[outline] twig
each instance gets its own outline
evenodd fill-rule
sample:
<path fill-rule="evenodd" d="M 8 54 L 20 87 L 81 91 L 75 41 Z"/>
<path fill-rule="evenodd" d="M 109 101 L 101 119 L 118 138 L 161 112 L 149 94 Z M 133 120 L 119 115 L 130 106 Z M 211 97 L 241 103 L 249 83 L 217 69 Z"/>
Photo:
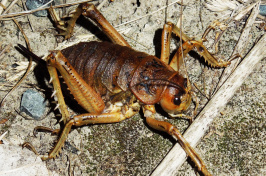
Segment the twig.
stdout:
<path fill-rule="evenodd" d="M 13 6 L 18 0 L 14 0 L 5 10 L 4 8 L 5 11 L 1 14 L 6 14 Z"/>
<path fill-rule="evenodd" d="M 32 65 L 32 57 L 30 57 L 29 64 L 25 73 L 22 77 L 10 91 L 4 96 L 0 103 L 0 108 L 2 107 L 7 96 L 13 92 L 21 83 L 26 77 L 30 71 L 30 69 Z M 31 49 L 29 41 L 21 26 L 16 19 L 13 18 L 14 23 L 17 25 L 23 36 L 27 45 L 29 50 L 31 51 Z M 3 13 L 8 12 L 6 9 Z M 12 3 L 9 7 L 12 5 L 13 5 Z"/>
<path fill-rule="evenodd" d="M 17 13 L 11 13 L 3 15 L 0 15 L 0 20 L 11 20 L 12 18 L 13 17 L 22 16 L 34 13 L 35 12 L 43 10 L 46 10 L 50 8 L 50 6 L 48 7 L 44 7 L 42 6 L 38 8 L 33 10 L 25 11 Z M 73 3 L 73 2 L 71 3 L 63 4 L 52 6 L 54 8 L 58 8 L 70 6 L 83 3 L 85 2 L 89 2 L 94 0 L 85 0 L 83 1 L 78 1 Z M 49 1 L 47 4 L 50 3 Z M 4 19 L 5 18 L 7 19 Z"/>
<path fill-rule="evenodd" d="M 247 7 L 242 10 L 241 12 L 234 16 L 234 20 L 238 21 L 242 19 L 248 12 L 249 14 L 249 11 L 253 8 L 254 8 L 255 5 L 259 3 L 257 2 L 255 3 L 254 3 Z"/>
<path fill-rule="evenodd" d="M 10 86 L 11 88 L 16 84 L 9 83 L 11 84 L 3 84 L 3 85 L 0 83 L 1 88 L 0 91 L 6 92 L 10 90 Z M 27 84 L 20 87 L 25 88 L 33 88 L 39 91 L 43 91 L 44 93 L 44 90 L 36 86 L 37 85 L 27 83 Z M 7 87 L 7 89 L 2 88 L 4 87 Z"/>
<path fill-rule="evenodd" d="M 1 15 L 4 9 L 4 5 L 5 7 L 8 1 L 6 0 L 2 0 L 0 3 L 0 13 Z"/>
<path fill-rule="evenodd" d="M 34 28 L 32 24 L 30 16 L 27 16 L 30 26 L 32 30 L 32 32 L 34 32 Z M 28 10 L 24 1 L 21 0 L 22 3 L 25 10 L 27 11 Z"/>
<path fill-rule="evenodd" d="M 208 129 L 209 126 L 222 109 L 226 104 L 230 98 L 234 95 L 234 93 L 241 85 L 251 72 L 252 72 L 256 65 L 258 63 L 264 58 L 266 57 L 266 34 L 264 34 L 256 45 L 252 49 L 227 80 L 208 103 L 188 129 L 184 134 L 184 136 L 191 146 L 195 147 L 200 140 Z M 153 173 L 152 176 L 161 175 L 175 175 L 179 168 L 183 163 L 186 159 L 186 154 L 179 144 L 176 144 L 167 155 Z M 223 97 L 222 102 L 219 98 Z"/>

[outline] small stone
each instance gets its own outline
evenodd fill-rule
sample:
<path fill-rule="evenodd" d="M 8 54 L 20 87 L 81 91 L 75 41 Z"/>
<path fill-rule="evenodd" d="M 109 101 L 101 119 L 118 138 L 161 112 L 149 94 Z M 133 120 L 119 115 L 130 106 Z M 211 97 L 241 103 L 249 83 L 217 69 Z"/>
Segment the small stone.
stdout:
<path fill-rule="evenodd" d="M 21 112 L 25 112 L 28 115 L 32 117 L 36 120 L 40 120 L 40 118 L 44 115 L 46 104 L 44 100 L 45 100 L 43 96 L 38 92 L 34 90 L 28 89 L 28 90 L 24 92 L 22 97 L 20 109 Z"/>
<path fill-rule="evenodd" d="M 36 9 L 37 8 L 49 2 L 51 0 L 27 0 L 26 3 L 27 8 L 30 10 Z M 41 10 L 43 11 L 39 11 L 32 13 L 36 16 L 39 17 L 44 17 L 48 16 L 47 10 Z M 48 5 L 50 5 L 49 3 Z"/>
<path fill-rule="evenodd" d="M 259 14 L 265 16 L 266 16 L 266 5 L 260 5 L 259 10 L 260 10 Z"/>

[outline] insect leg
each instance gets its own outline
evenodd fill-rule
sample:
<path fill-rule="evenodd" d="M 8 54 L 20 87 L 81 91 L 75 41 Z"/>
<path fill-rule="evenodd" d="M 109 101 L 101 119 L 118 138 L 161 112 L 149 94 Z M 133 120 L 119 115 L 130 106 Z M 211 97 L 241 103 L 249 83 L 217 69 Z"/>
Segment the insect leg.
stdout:
<path fill-rule="evenodd" d="M 51 74 L 49 70 L 49 72 L 53 79 L 53 82 L 58 79 L 58 76 L 52 76 L 56 74 L 57 74 L 55 69 L 57 69 L 60 73 L 68 87 L 68 88 L 75 99 L 83 108 L 89 112 L 96 113 L 100 114 L 103 110 L 105 106 L 104 102 L 101 97 L 99 93 L 98 93 L 90 86 L 86 83 L 73 67 L 65 57 L 60 51 L 54 51 L 47 57 L 48 69 L 55 71 Z M 55 87 L 56 93 L 58 100 L 63 99 L 63 95 L 58 96 L 56 92 L 61 92 L 61 88 L 60 86 L 59 79 L 54 86 L 59 86 L 58 87 L 58 91 L 56 87 Z M 60 101 L 59 103 L 58 101 L 60 110 L 62 111 Z"/>
<path fill-rule="evenodd" d="M 205 175 L 211 175 L 208 171 L 204 163 L 197 153 L 196 152 L 190 145 L 176 127 L 169 123 L 168 122 L 156 120 L 154 116 L 156 112 L 154 106 L 152 105 L 148 105 L 144 106 L 144 116 L 146 117 L 146 121 L 149 126 L 157 130 L 165 132 L 177 139 L 177 140 L 181 146 L 187 154 L 192 160 L 198 169 L 200 171 Z"/>
<path fill-rule="evenodd" d="M 163 28 L 161 39 L 161 55 L 160 59 L 167 64 L 169 64 L 170 48 L 170 42 L 172 30 L 172 25 L 170 23 L 166 23 Z"/>
<path fill-rule="evenodd" d="M 173 25 L 173 33 L 179 37 L 181 37 L 183 42 L 182 46 L 183 50 L 183 56 L 185 57 L 186 54 L 191 50 L 195 48 L 202 57 L 204 57 L 205 60 L 210 66 L 215 67 L 225 67 L 229 65 L 230 63 L 230 61 L 224 61 L 213 56 L 206 48 L 203 44 L 204 39 L 197 40 L 193 40 L 189 38 L 184 34 L 182 32 L 182 36 L 180 36 L 180 30 L 177 26 Z M 178 63 L 178 62 L 174 60 L 180 60 L 180 57 L 182 57 L 182 53 L 180 47 L 176 54 L 172 60 L 170 64 L 170 66 L 174 64 L 174 62 Z"/>
<path fill-rule="evenodd" d="M 178 34 L 175 33 L 176 35 L 180 37 L 180 30 L 176 26 L 169 22 L 167 22 L 164 26 L 162 34 L 161 43 L 161 60 L 165 62 L 167 64 L 169 64 L 170 46 L 171 35 L 173 31 L 178 32 Z M 188 36 L 183 33 L 182 34 L 182 40 L 185 42 L 191 40 Z M 175 65 L 180 64 L 178 65 L 182 64 L 176 63 L 178 61 L 176 60 L 171 62 L 176 62 L 171 64 L 171 67 L 175 69 L 177 71 L 178 66 Z M 183 59 L 179 59 L 180 63 L 182 60 Z"/>
<path fill-rule="evenodd" d="M 169 65 L 177 71 L 179 71 L 181 65 L 182 65 L 183 61 L 182 56 L 184 57 L 186 56 L 188 52 L 195 48 L 201 56 L 203 56 L 205 60 L 210 66 L 215 67 L 225 67 L 230 64 L 230 61 L 224 61 L 220 59 L 216 58 L 210 53 L 208 51 L 204 45 L 203 44 L 204 38 L 202 39 L 197 41 L 190 38 L 182 32 L 180 30 L 177 26 L 169 22 L 167 22 L 164 27 L 162 37 L 161 59 L 161 60 L 167 63 L 168 65 L 169 59 L 170 41 L 171 37 L 171 33 L 173 33 L 180 38 L 182 38 L 183 43 L 182 45 L 175 54 Z M 206 35 L 205 33 L 203 37 L 207 36 Z M 180 51 L 182 47 L 183 51 Z"/>
<path fill-rule="evenodd" d="M 112 41 L 112 42 L 123 46 L 127 46 L 130 47 L 130 46 L 127 42 L 114 28 L 104 17 L 97 9 L 93 4 L 82 3 L 78 8 L 81 8 L 83 12 L 82 13 L 84 16 L 88 17 L 95 22 L 98 26 Z"/>
<path fill-rule="evenodd" d="M 50 151 L 48 155 L 45 155 L 41 156 L 42 160 L 45 160 L 57 157 L 59 154 L 62 148 L 63 147 L 68 135 L 71 130 L 72 126 L 82 126 L 90 124 L 95 124 L 110 123 L 114 123 L 119 122 L 126 119 L 126 118 L 130 118 L 120 113 L 122 112 L 116 112 L 112 113 L 104 113 L 102 114 L 88 113 L 75 116 L 68 122 L 66 124 L 54 148 Z"/>
<path fill-rule="evenodd" d="M 45 132 L 49 132 L 53 134 L 57 134 L 57 136 L 60 132 L 60 129 L 54 129 L 47 127 L 42 126 L 38 126 L 34 128 L 33 134 L 36 138 L 38 132 L 40 131 Z"/>
<path fill-rule="evenodd" d="M 73 34 L 73 30 L 76 22 L 79 17 L 81 14 L 87 17 L 88 17 L 95 22 L 98 26 L 109 38 L 112 42 L 123 46 L 127 46 L 130 47 L 130 46 L 127 42 L 114 28 L 105 18 L 97 9 L 93 4 L 90 4 L 84 3 L 79 5 L 71 15 L 71 16 L 70 20 L 66 21 L 66 23 L 60 19 L 52 7 L 48 10 L 56 26 L 59 30 L 60 31 L 59 35 L 61 35 L 65 37 L 65 39 L 69 39 Z"/>
<path fill-rule="evenodd" d="M 70 20 L 66 21 L 60 19 L 55 11 L 51 6 L 48 10 L 50 15 L 52 19 L 55 23 L 55 25 L 58 29 L 60 33 L 57 35 L 61 35 L 65 37 L 65 40 L 70 38 L 73 34 L 73 30 L 76 22 L 80 15 L 81 15 L 82 11 L 82 9 L 78 8 L 72 13 L 70 17 L 71 17 Z"/>
<path fill-rule="evenodd" d="M 62 116 L 60 120 L 64 122 L 64 124 L 68 121 L 70 120 L 70 116 L 66 106 L 64 98 L 62 92 L 59 79 L 58 74 L 55 67 L 49 66 L 47 66 L 49 74 L 50 74 L 50 82 L 52 82 L 54 90 L 55 96 L 54 94 L 54 98 L 57 102 L 57 107 L 59 104 L 59 110 Z"/>
<path fill-rule="evenodd" d="M 146 117 L 146 121 L 148 125 L 157 130 L 165 132 L 177 139 L 182 148 L 184 149 L 187 154 L 192 160 L 198 169 L 200 171 L 205 175 L 211 175 L 208 171 L 204 163 L 197 153 L 196 152 L 189 144 L 185 139 L 181 133 L 180 133 L 176 127 L 169 123 L 164 121 L 159 121 L 153 118 L 148 117 L 147 119 Z"/>

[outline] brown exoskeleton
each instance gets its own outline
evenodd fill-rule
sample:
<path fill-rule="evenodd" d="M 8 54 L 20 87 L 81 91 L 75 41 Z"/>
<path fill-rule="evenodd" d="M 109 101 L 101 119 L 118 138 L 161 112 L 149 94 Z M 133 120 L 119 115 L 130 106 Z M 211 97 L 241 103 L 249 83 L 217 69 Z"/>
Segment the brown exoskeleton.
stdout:
<path fill-rule="evenodd" d="M 154 106 L 157 102 L 169 115 L 174 116 L 181 113 L 187 109 L 191 102 L 191 86 L 189 80 L 179 74 L 179 69 L 182 62 L 182 56 L 181 47 L 177 52 L 169 64 L 169 43 L 172 33 L 180 37 L 180 29 L 171 23 L 166 23 L 163 30 L 162 39 L 162 50 L 160 59 L 142 52 L 134 51 L 122 36 L 112 27 L 95 7 L 94 5 L 85 3 L 78 6 L 73 16 L 66 27 L 57 24 L 60 29 L 64 31 L 61 34 L 68 38 L 72 35 L 74 25 L 77 19 L 81 14 L 92 19 L 111 40 L 114 43 L 102 42 L 83 42 L 66 48 L 60 51 L 52 51 L 46 59 L 48 69 L 54 89 L 54 96 L 55 96 L 62 115 L 62 120 L 65 125 L 55 146 L 48 154 L 41 157 L 44 161 L 58 156 L 70 131 L 73 126 L 83 126 L 89 124 L 114 123 L 122 121 L 135 115 L 142 107 L 147 124 L 153 128 L 167 133 L 177 139 L 180 144 L 195 164 L 199 171 L 206 175 L 210 175 L 201 159 L 195 151 L 183 137 L 176 127 L 169 123 L 157 118 L 157 113 Z M 209 64 L 214 67 L 225 67 L 230 63 L 221 60 L 219 61 L 210 54 L 204 46 L 202 40 L 198 41 L 191 39 L 182 33 L 183 47 L 183 56 L 196 47 L 199 54 L 202 55 Z M 77 115 L 71 118 L 67 109 L 62 93 L 57 71 L 60 73 L 72 94 L 79 105 L 89 112 L 84 114 Z M 39 58 L 32 53 L 27 52 L 37 59 Z M 24 51 L 27 49 L 21 47 Z"/>

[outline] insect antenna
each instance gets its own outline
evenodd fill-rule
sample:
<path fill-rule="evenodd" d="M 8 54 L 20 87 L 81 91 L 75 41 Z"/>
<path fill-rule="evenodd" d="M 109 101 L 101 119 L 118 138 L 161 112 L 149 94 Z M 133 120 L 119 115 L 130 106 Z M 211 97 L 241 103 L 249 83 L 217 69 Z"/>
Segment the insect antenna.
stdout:
<path fill-rule="evenodd" d="M 145 80 L 141 83 L 146 83 L 152 85 L 161 85 L 170 86 L 178 89 L 182 92 L 185 93 L 185 89 L 180 86 L 177 84 L 171 81 L 163 79 L 148 79 L 150 80 Z"/>

